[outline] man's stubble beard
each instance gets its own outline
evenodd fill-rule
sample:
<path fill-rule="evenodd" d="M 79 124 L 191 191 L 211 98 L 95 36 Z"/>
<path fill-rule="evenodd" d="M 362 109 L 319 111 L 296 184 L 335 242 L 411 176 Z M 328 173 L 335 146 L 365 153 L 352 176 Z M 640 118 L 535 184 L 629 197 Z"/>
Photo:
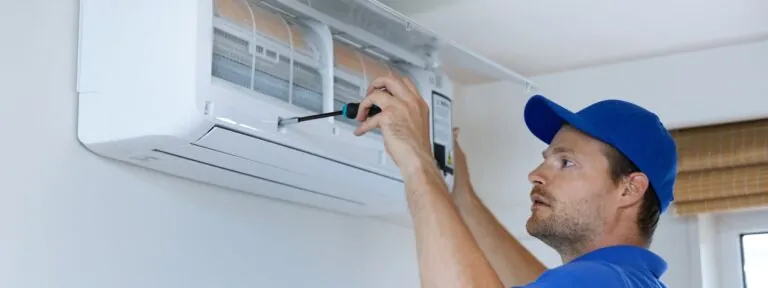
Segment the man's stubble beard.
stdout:
<path fill-rule="evenodd" d="M 542 209 L 549 209 L 549 215 L 541 218 L 535 214 L 542 212 L 534 212 L 528 220 L 526 224 L 526 229 L 530 235 L 540 240 L 557 251 L 564 258 L 572 258 L 583 253 L 598 236 L 602 221 L 601 213 L 602 209 L 599 204 L 591 203 L 590 199 L 581 199 L 583 200 L 565 206 L 563 202 L 552 202 L 550 206 Z"/>

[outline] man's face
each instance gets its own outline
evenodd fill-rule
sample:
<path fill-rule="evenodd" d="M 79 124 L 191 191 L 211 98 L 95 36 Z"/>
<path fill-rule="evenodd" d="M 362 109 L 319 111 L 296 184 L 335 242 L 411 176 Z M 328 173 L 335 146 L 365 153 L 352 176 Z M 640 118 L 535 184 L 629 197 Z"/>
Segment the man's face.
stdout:
<path fill-rule="evenodd" d="M 609 164 L 605 154 L 605 144 L 569 126 L 564 126 L 557 134 L 550 145 L 543 153 L 544 159 L 540 166 L 530 173 L 529 178 L 534 186 L 531 192 L 532 206 L 532 214 L 527 223 L 526 227 L 529 233 L 556 249 L 585 243 L 600 233 L 611 208 L 617 205 L 610 196 L 617 187 L 610 178 Z"/>

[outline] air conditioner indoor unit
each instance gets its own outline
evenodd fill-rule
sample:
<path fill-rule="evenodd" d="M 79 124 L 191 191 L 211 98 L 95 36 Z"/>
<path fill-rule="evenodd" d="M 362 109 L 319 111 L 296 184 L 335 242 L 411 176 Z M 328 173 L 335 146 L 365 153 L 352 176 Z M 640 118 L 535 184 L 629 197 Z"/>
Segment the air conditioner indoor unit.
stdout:
<path fill-rule="evenodd" d="M 117 0 L 113 1 L 81 0 L 78 78 L 79 105 L 78 136 L 85 147 L 97 154 L 185 178 L 277 199 L 352 214 L 381 215 L 406 211 L 401 174 L 386 153 L 380 133 L 356 137 L 352 132 L 358 123 L 340 117 L 311 121 L 285 127 L 277 127 L 279 117 L 301 116 L 338 110 L 344 103 L 361 101 L 370 81 L 383 75 L 411 78 L 431 108 L 431 130 L 436 163 L 443 171 L 448 183 L 452 182 L 452 115 L 453 83 L 443 67 L 450 67 L 489 78 L 526 84 L 527 80 L 514 72 L 449 42 L 378 2 L 369 0 L 201 0 L 181 1 Z"/>

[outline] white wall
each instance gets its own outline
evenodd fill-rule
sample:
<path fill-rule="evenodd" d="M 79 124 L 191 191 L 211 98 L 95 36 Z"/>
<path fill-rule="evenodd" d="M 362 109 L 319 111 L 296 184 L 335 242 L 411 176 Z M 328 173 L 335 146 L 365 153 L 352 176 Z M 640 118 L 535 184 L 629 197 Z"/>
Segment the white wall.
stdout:
<path fill-rule="evenodd" d="M 574 110 L 578 110 L 596 101 L 608 98 L 616 98 L 632 101 L 655 111 L 670 128 L 768 116 L 768 106 L 763 104 L 768 97 L 768 82 L 764 79 L 768 72 L 768 42 L 752 44 L 561 73 L 533 78 L 542 90 L 526 94 L 522 87 L 505 83 L 483 84 L 462 89 L 457 110 L 457 122 L 463 131 L 460 140 L 469 158 L 471 172 L 479 194 L 490 207 L 521 240 L 549 265 L 560 264 L 559 257 L 553 251 L 525 233 L 524 224 L 530 213 L 528 195 L 530 188 L 526 176 L 540 161 L 540 153 L 544 146 L 528 132 L 523 120 L 523 107 L 530 94 L 540 93 Z M 703 286 L 701 259 L 699 243 L 698 219 L 689 217 L 679 217 L 667 212 L 662 218 L 652 249 L 667 260 L 669 268 L 663 279 L 671 287 L 699 287 Z M 713 235 L 712 231 L 703 230 L 703 235 Z M 490 137 L 499 137 L 501 141 L 490 141 Z M 712 255 L 704 255 L 705 260 Z"/>
<path fill-rule="evenodd" d="M 0 84 L 2 99 L 0 122 L 4 132 L 0 146 L 2 191 L 0 197 L 0 286 L 5 287 L 384 287 L 418 287 L 418 274 L 411 230 L 370 220 L 357 219 L 295 206 L 181 180 L 97 157 L 83 148 L 76 139 L 76 101 L 75 84 L 78 2 L 74 0 L 29 1 L 4 1 L 0 6 L 0 34 L 6 39 L 0 47 Z"/>
<path fill-rule="evenodd" d="M 194 183 L 106 160 L 87 152 L 76 140 L 75 59 L 78 5 L 76 0 L 45 1 L 31 0 L 3 3 L 0 10 L 0 31 L 7 41 L 0 48 L 0 85 L 3 99 L 0 118 L 5 133 L 0 145 L 3 188 L 0 197 L 0 287 L 418 287 L 418 274 L 411 230 L 369 220 L 357 219 L 295 206 Z M 764 43 L 552 75 L 535 79 L 543 88 L 545 94 L 572 108 L 579 108 L 592 101 L 610 96 L 632 100 L 658 111 L 671 127 L 768 114 L 761 101 L 768 91 L 768 82 L 757 82 L 768 75 L 768 44 Z M 522 109 L 526 96 L 519 87 L 493 83 L 464 90 L 463 105 L 457 105 L 457 120 L 478 192 L 510 229 L 548 265 L 559 265 L 559 258 L 552 250 L 526 235 L 523 226 L 528 210 L 526 173 L 537 164 L 542 145 L 527 132 L 522 120 Z M 697 221 L 666 214 L 652 248 L 667 258 L 671 267 L 664 278 L 671 287 L 697 287 L 692 280 L 699 274 L 690 236 Z M 487 141 L 489 136 L 500 136 L 502 141 Z M 729 276 L 722 276 L 719 281 L 729 281 Z"/>
<path fill-rule="evenodd" d="M 768 95 L 768 81 L 764 80 L 768 72 L 768 41 L 745 45 L 726 47 L 698 52 L 651 59 L 591 69 L 586 69 L 535 78 L 534 81 L 541 85 L 544 94 L 560 101 L 566 106 L 577 109 L 588 103 L 607 98 L 616 98 L 629 100 L 655 111 L 669 128 L 675 128 L 766 117 L 768 112 L 765 100 Z"/>

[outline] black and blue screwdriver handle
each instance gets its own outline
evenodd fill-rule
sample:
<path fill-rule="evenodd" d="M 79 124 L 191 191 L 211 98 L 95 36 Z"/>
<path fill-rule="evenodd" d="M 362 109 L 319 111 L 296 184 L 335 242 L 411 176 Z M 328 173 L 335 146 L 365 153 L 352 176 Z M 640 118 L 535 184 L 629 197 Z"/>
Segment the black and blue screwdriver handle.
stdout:
<path fill-rule="evenodd" d="M 283 126 L 301 122 L 318 119 L 337 116 L 341 115 L 349 119 L 356 119 L 358 115 L 358 111 L 360 107 L 360 103 L 348 103 L 343 106 L 341 111 L 337 111 L 313 115 L 301 117 L 295 117 L 284 119 L 278 119 L 278 127 L 285 127 Z M 382 111 L 377 105 L 372 105 L 368 112 L 368 117 L 372 117 L 378 114 Z M 381 88 L 378 90 L 382 91 L 387 92 L 386 88 Z"/>
<path fill-rule="evenodd" d="M 343 116 L 349 119 L 356 119 L 358 114 L 358 111 L 360 107 L 360 103 L 348 103 L 343 106 L 342 113 Z M 374 105 L 369 109 L 368 116 L 368 117 L 372 117 L 380 113 L 382 111 L 381 110 L 378 106 Z"/>
<path fill-rule="evenodd" d="M 359 109 L 360 103 L 356 103 L 352 102 L 354 103 L 349 103 L 344 105 L 342 111 L 342 115 L 349 119 L 356 119 Z M 368 117 L 372 117 L 378 114 L 382 111 L 377 105 L 372 105 L 368 113 Z M 377 90 L 387 93 L 389 93 L 386 88 L 380 88 Z"/>

